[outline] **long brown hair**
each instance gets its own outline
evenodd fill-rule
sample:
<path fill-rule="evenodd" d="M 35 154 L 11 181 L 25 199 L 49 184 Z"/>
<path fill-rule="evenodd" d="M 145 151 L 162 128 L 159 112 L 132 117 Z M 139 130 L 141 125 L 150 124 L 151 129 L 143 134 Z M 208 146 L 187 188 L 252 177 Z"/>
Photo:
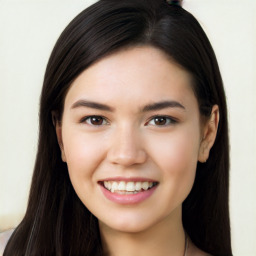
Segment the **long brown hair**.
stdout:
<path fill-rule="evenodd" d="M 207 163 L 198 163 L 195 182 L 191 192 L 183 204 L 183 224 L 186 231 L 196 246 L 214 255 L 231 256 L 229 210 L 228 204 L 229 182 L 229 148 L 227 114 L 225 94 L 219 69 L 214 52 L 206 35 L 196 19 L 179 5 L 171 4 L 163 0 L 131 0 L 127 1 L 113 0 L 101 0 L 84 10 L 68 25 L 59 38 L 53 50 L 47 66 L 41 95 L 40 110 L 40 122 L 38 150 L 34 170 L 27 210 L 24 218 L 13 234 L 7 245 L 4 255 L 8 256 L 29 255 L 102 255 L 102 247 L 96 218 L 89 212 L 76 195 L 70 181 L 66 164 L 62 162 L 59 148 L 52 120 L 52 111 L 62 114 L 65 96 L 70 86 L 76 77 L 93 63 L 107 55 L 123 48 L 139 45 L 149 45 L 160 49 L 192 75 L 193 79 L 192 86 L 198 101 L 201 115 L 209 118 L 213 104 L 219 105 L 220 115 L 219 127 L 216 140 Z"/>

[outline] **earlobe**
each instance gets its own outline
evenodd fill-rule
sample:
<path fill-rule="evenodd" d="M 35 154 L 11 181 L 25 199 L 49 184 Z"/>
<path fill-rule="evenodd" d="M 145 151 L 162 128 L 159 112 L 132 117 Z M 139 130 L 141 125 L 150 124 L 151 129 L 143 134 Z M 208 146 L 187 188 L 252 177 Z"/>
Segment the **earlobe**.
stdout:
<path fill-rule="evenodd" d="M 214 105 L 212 108 L 211 116 L 204 126 L 202 139 L 200 145 L 198 157 L 198 161 L 202 163 L 205 163 L 209 157 L 210 151 L 215 141 L 217 133 L 219 121 L 219 110 L 218 105 Z"/>
<path fill-rule="evenodd" d="M 57 118 L 55 113 L 52 113 L 52 118 L 53 124 L 55 128 L 57 138 L 58 142 L 61 152 L 61 157 L 63 162 L 66 162 L 66 158 L 63 145 L 62 134 L 62 130 L 61 121 Z"/>
<path fill-rule="evenodd" d="M 200 145 L 198 159 L 199 162 L 204 163 L 206 162 L 209 156 L 209 151 L 207 147 L 207 143 L 203 140 Z"/>

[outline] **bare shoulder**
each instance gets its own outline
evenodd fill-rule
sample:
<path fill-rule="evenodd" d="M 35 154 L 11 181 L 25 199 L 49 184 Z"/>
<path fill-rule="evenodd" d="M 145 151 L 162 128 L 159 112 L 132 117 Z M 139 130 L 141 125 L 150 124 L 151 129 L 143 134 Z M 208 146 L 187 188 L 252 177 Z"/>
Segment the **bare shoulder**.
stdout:
<path fill-rule="evenodd" d="M 15 229 L 11 229 L 0 233 L 0 256 L 2 255 L 6 245 L 14 230 Z"/>
<path fill-rule="evenodd" d="M 189 239 L 188 244 L 187 256 L 212 256 L 212 255 L 208 253 L 203 251 L 196 246 L 195 246 L 193 242 Z"/>

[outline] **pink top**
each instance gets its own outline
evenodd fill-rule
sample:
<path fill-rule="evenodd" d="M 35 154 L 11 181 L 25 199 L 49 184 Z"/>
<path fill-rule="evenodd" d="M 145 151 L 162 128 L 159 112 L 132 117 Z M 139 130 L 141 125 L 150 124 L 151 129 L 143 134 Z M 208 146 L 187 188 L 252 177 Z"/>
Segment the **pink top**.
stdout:
<path fill-rule="evenodd" d="M 12 229 L 5 231 L 1 233 L 0 234 L 0 256 L 2 256 L 6 245 L 8 241 L 14 230 L 15 229 Z"/>

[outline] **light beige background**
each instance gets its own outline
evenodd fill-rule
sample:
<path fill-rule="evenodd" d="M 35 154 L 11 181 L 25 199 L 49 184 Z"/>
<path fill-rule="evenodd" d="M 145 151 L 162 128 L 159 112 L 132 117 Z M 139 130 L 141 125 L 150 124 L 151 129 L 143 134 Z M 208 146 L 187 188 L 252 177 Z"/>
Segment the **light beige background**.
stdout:
<path fill-rule="evenodd" d="M 95 0 L 64 0 L 60 1 L 52 0 L 0 0 L 0 231 L 16 226 L 22 218 L 25 210 L 37 146 L 38 124 L 38 102 L 47 60 L 58 36 L 72 18 Z M 255 49 L 256 41 L 256 0 L 184 0 L 184 7 L 196 16 L 209 36 L 218 58 L 226 90 L 229 112 L 231 144 L 231 179 L 230 196 L 232 240 L 234 255 L 243 256 L 251 256 L 256 255 L 256 160 L 256 109 L 255 104 L 256 86 L 256 53 Z"/>

